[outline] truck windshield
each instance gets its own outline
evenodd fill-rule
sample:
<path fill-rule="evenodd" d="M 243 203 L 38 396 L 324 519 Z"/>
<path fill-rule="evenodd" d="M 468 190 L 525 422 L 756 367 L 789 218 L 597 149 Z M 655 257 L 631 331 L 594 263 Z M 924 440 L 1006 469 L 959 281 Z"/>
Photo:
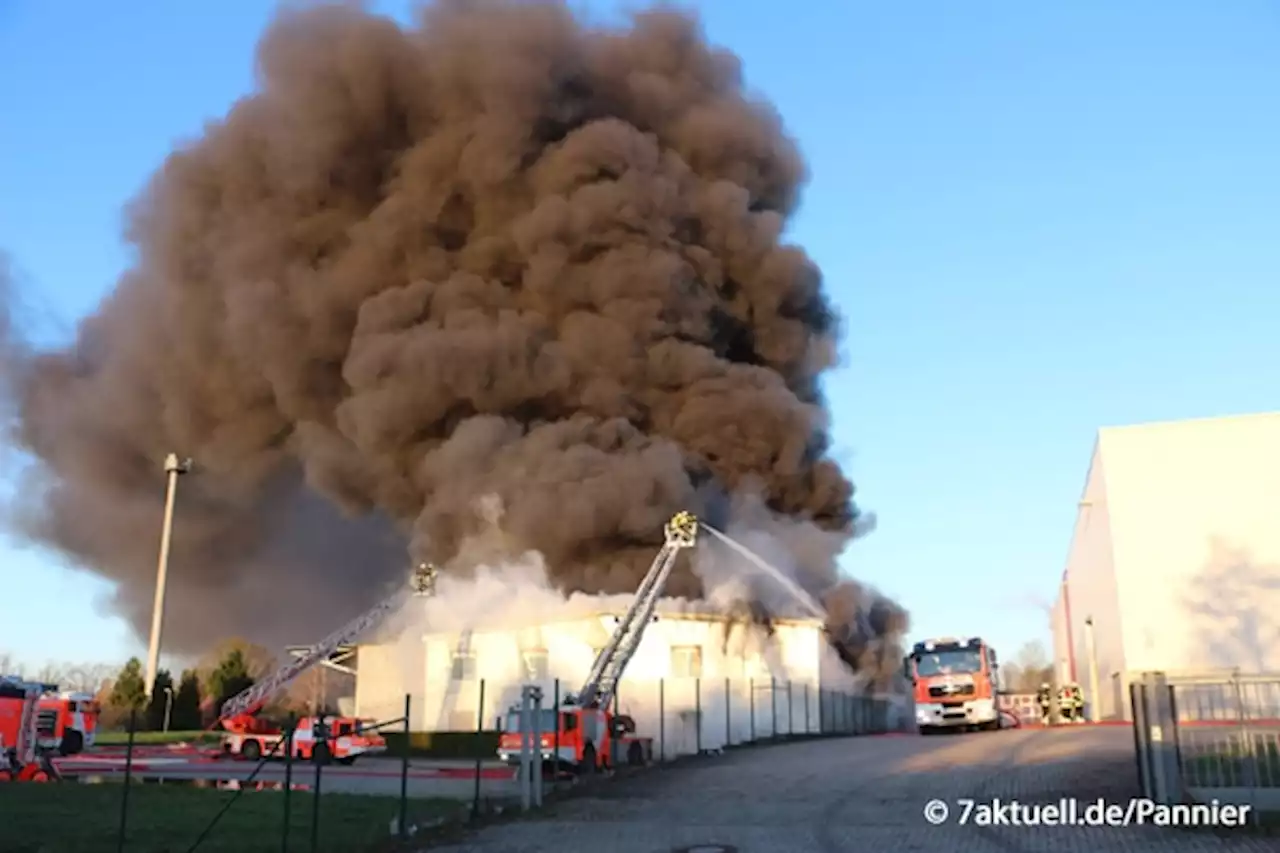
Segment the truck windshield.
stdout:
<path fill-rule="evenodd" d="M 947 674 L 978 673 L 982 668 L 981 654 L 978 650 L 954 650 L 926 653 L 916 658 L 915 663 L 917 675 L 924 677 Z"/>
<path fill-rule="evenodd" d="M 553 733 L 556 729 L 556 711 L 549 709 L 542 709 L 537 724 L 538 731 L 546 733 Z M 509 712 L 506 722 L 506 732 L 515 733 L 521 731 L 521 714 L 519 710 Z"/>

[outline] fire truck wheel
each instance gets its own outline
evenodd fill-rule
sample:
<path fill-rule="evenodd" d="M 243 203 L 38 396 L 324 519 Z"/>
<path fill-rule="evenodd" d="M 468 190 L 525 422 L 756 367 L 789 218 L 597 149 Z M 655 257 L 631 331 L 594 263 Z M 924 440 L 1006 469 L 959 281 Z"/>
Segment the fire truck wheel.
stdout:
<path fill-rule="evenodd" d="M 589 744 L 584 747 L 581 761 L 578 766 L 579 775 L 585 775 L 594 774 L 598 769 L 596 752 L 593 745 Z"/>
<path fill-rule="evenodd" d="M 247 760 L 257 762 L 261 757 L 262 752 L 260 743 L 256 740 L 251 739 L 245 741 L 242 745 L 240 750 L 241 756 Z"/>
<path fill-rule="evenodd" d="M 66 731 L 60 740 L 59 747 L 59 753 L 63 756 L 68 756 L 78 754 L 83 751 L 84 743 L 83 734 L 77 730 L 72 729 Z"/>
<path fill-rule="evenodd" d="M 328 764 L 331 756 L 330 749 L 326 743 L 319 743 L 314 748 L 311 756 L 313 763 L 320 765 L 324 765 Z"/>
<path fill-rule="evenodd" d="M 350 766 L 354 764 L 356 760 L 357 756 L 347 756 L 336 760 L 341 765 L 346 766 Z"/>

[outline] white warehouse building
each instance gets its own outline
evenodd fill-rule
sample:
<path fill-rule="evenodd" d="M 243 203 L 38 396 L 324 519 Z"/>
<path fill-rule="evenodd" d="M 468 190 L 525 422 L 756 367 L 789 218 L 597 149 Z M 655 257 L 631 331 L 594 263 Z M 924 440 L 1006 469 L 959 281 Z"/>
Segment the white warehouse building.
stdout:
<path fill-rule="evenodd" d="M 1180 672 L 1235 669 L 1252 674 L 1280 670 L 1280 412 L 1100 429 L 1098 433 L 1053 614 L 1054 649 L 1061 678 L 1079 683 L 1089 693 L 1094 660 L 1098 685 L 1097 707 L 1101 719 L 1129 718 L 1128 685 L 1142 671 Z"/>
<path fill-rule="evenodd" d="M 639 732 L 655 737 L 655 747 L 670 756 L 715 748 L 767 735 L 824 731 L 835 715 L 846 713 L 858 685 L 832 652 L 817 620 L 787 619 L 776 621 L 771 639 L 761 628 L 694 611 L 685 602 L 662 601 L 617 690 L 617 710 L 634 718 Z M 490 729 L 519 701 L 522 684 L 539 684 L 548 703 L 579 691 L 599 650 L 606 645 L 622 609 L 579 614 L 541 624 L 436 633 L 408 632 L 396 640 L 358 646 L 355 711 L 362 718 L 390 719 L 402 716 L 406 693 L 411 697 L 410 728 L 416 731 L 450 731 Z"/>

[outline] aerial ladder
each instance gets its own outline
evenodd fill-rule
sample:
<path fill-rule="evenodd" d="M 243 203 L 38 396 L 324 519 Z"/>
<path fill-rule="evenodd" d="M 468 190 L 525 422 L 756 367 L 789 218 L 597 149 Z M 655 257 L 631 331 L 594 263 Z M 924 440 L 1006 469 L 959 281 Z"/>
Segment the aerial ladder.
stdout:
<path fill-rule="evenodd" d="M 404 600 L 404 591 L 398 591 L 309 648 L 292 661 L 223 703 L 218 718 L 210 728 L 221 727 L 229 732 L 238 733 L 274 734 L 277 730 L 257 718 L 256 714 L 272 697 L 314 666 L 328 659 L 341 647 L 349 644 L 378 625 L 392 612 L 400 607 Z M 415 596 L 434 596 L 438 569 L 430 563 L 421 563 L 412 572 L 410 587 Z"/>
<path fill-rule="evenodd" d="M 692 513 L 681 511 L 672 517 L 664 529 L 664 543 L 639 587 L 634 601 L 622 617 L 609 641 L 597 657 L 583 686 L 570 701 L 583 708 L 608 708 L 626 668 L 634 656 L 649 624 L 653 621 L 656 606 L 680 551 L 696 546 L 699 522 Z"/>
<path fill-rule="evenodd" d="M 561 769 L 567 766 L 579 773 L 590 773 L 602 767 L 613 766 L 623 755 L 632 764 L 646 763 L 652 757 L 652 739 L 635 735 L 635 721 L 626 715 L 614 715 L 610 709 L 622 676 L 638 649 L 649 624 L 654 620 L 656 607 L 681 550 L 696 546 L 700 524 L 694 514 L 681 510 L 664 527 L 664 542 L 637 590 L 635 598 L 594 661 L 587 678 L 577 693 L 568 695 L 554 716 L 555 732 L 528 729 L 531 720 L 541 717 L 540 711 L 525 717 L 526 708 L 512 706 L 508 712 L 508 728 L 499 736 L 498 758 L 511 765 L 524 762 L 528 745 L 541 741 L 533 750 L 549 762 L 544 767 Z M 527 686 L 525 691 L 537 691 L 536 686 Z"/>

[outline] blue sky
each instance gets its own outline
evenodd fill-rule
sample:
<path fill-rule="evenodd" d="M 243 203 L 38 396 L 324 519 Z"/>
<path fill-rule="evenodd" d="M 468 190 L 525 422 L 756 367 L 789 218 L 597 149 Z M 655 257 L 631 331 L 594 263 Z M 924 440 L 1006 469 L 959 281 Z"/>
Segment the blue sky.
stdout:
<path fill-rule="evenodd" d="M 1274 332 L 1280 299 L 1280 12 L 1271 0 L 1008 2 L 767 3 L 762 0 L 718 0 L 700 5 L 712 38 L 742 55 L 751 84 L 775 102 L 808 156 L 813 177 L 791 234 L 818 260 L 846 321 L 845 366 L 828 381 L 837 446 L 880 528 L 847 553 L 847 570 L 899 599 L 913 614 L 915 635 L 982 633 L 1010 655 L 1026 639 L 1048 639 L 1046 612 L 1060 574 L 1095 432 L 1099 426 L 1275 409 L 1280 339 Z M 120 238 L 120 210 L 176 141 L 192 136 L 252 86 L 252 51 L 272 5 L 253 2 L 184 3 L 0 0 L 0 248 L 10 253 L 36 310 L 65 329 L 94 306 L 129 260 Z M 51 557 L 0 541 L 8 611 L 0 648 L 37 665 L 48 659 L 114 661 L 142 649 L 120 622 L 102 611 L 103 584 Z M 401 15 L 406 4 L 382 3 L 378 8 Z"/>

